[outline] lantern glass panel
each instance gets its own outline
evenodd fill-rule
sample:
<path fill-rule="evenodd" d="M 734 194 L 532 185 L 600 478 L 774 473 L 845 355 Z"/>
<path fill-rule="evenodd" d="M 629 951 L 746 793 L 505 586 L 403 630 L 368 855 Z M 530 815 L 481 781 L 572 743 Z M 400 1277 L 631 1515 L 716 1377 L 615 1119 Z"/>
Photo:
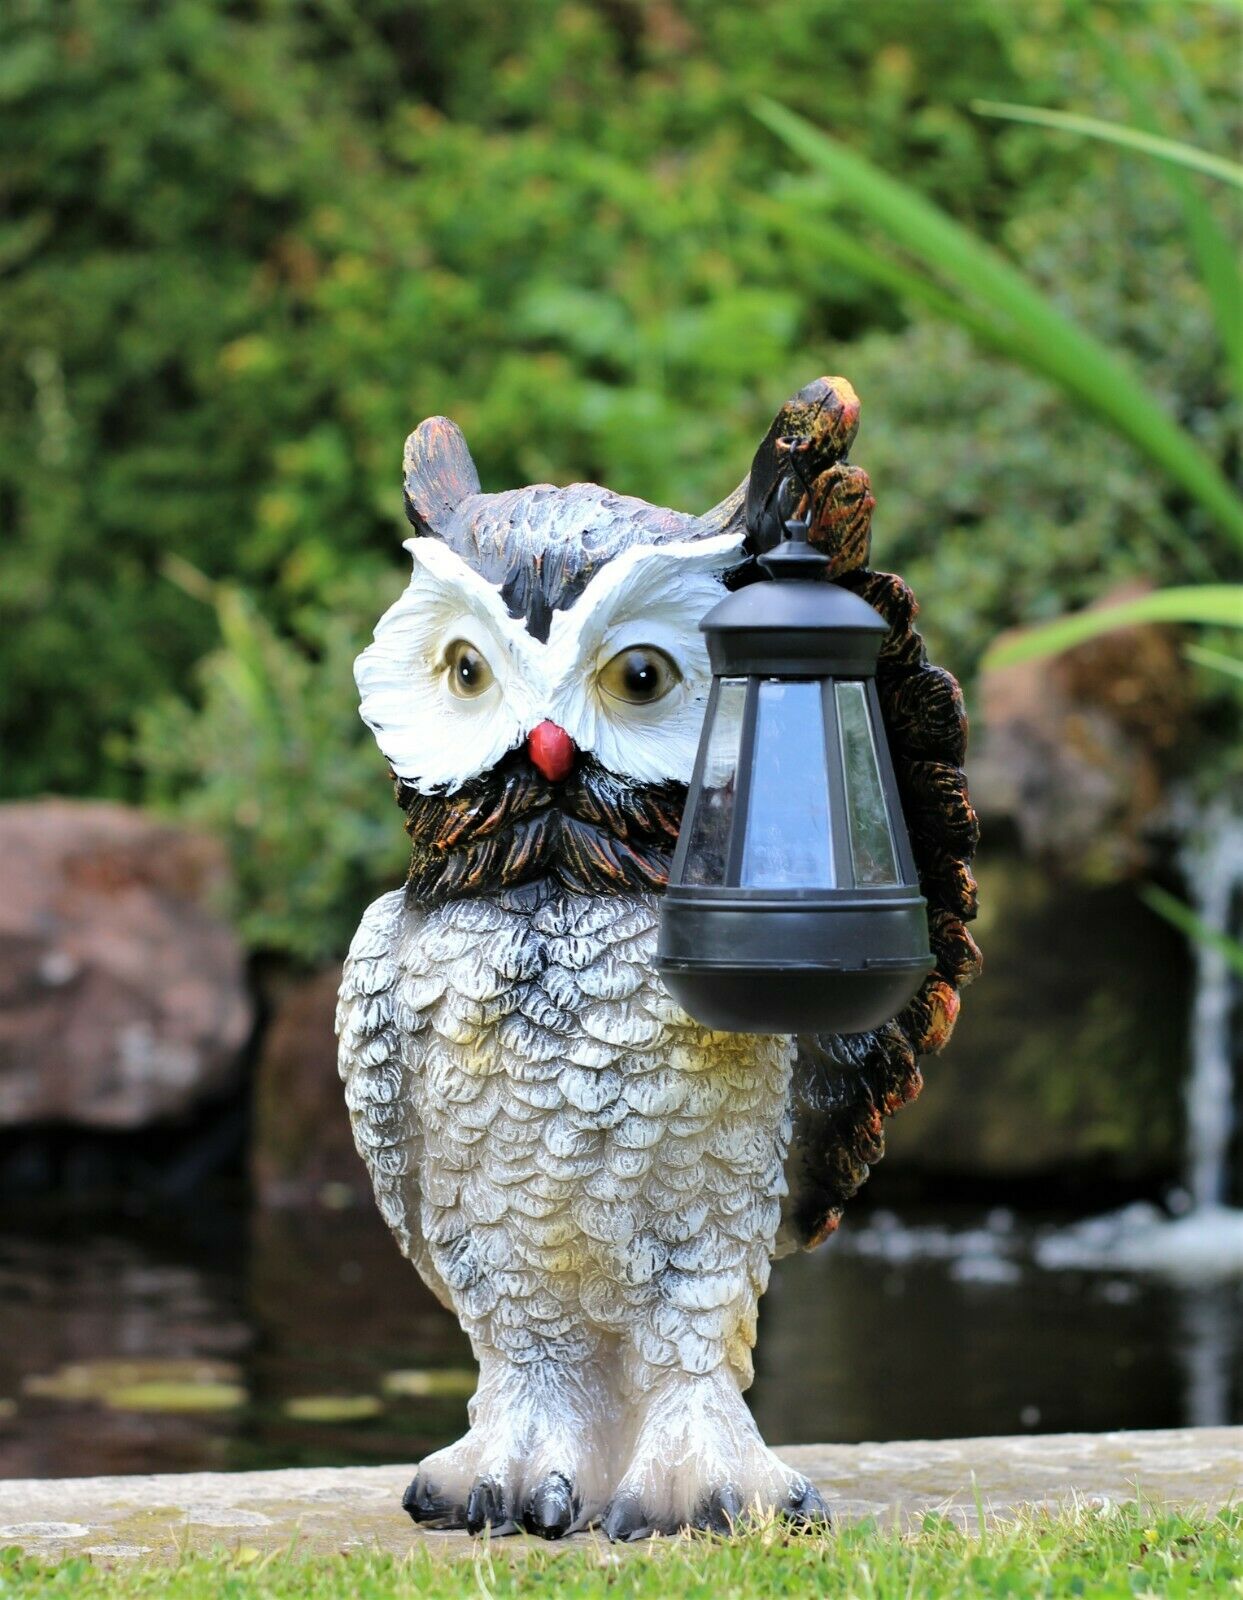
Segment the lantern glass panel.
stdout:
<path fill-rule="evenodd" d="M 741 877 L 742 887 L 777 889 L 834 887 L 835 880 L 831 840 L 821 682 L 768 680 L 759 684 L 756 728 Z"/>
<path fill-rule="evenodd" d="M 835 684 L 836 705 L 844 775 L 854 880 L 857 886 L 893 886 L 901 882 L 887 810 L 868 706 L 866 684 L 858 681 L 841 681 Z"/>
<path fill-rule="evenodd" d="M 722 885 L 725 879 L 730 832 L 734 813 L 739 748 L 747 685 L 745 678 L 724 679 L 720 683 L 681 880 L 687 884 Z"/>

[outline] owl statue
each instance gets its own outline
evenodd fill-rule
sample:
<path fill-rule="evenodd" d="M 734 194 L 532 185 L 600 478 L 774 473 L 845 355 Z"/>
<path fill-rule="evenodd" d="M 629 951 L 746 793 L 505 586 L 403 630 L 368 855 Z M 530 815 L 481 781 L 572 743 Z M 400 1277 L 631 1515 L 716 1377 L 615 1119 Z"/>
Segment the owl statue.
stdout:
<path fill-rule="evenodd" d="M 781 409 L 742 486 L 705 516 L 678 513 L 589 484 L 483 493 L 462 433 L 443 417 L 426 420 L 407 440 L 403 472 L 414 574 L 355 666 L 363 716 L 390 766 L 412 847 L 408 881 L 367 909 L 345 961 L 337 1021 L 346 1103 L 381 1213 L 423 1280 L 464 1325 L 480 1368 L 466 1436 L 422 1461 L 403 1503 L 417 1523 L 559 1537 L 597 1522 L 615 1540 L 691 1526 L 725 1529 L 753 1511 L 820 1523 L 829 1515 L 817 1489 L 768 1450 L 745 1404 L 758 1306 L 774 1256 L 823 1241 L 883 1150 L 883 1120 L 920 1090 L 919 1056 L 943 1046 L 980 957 L 964 925 L 973 916 L 975 823 L 962 773 L 966 721 L 955 679 L 926 662 L 907 585 L 867 566 L 872 499 L 866 474 L 846 461 L 860 409 L 848 382 L 832 377 L 810 384 Z M 890 624 L 877 679 L 929 917 L 936 967 L 911 1005 L 889 1024 L 863 1035 L 794 1037 L 709 1032 L 673 1003 L 654 969 L 658 913 L 700 733 L 711 673 L 699 621 L 728 588 L 750 581 L 793 511 L 776 441 L 795 438 L 809 467 L 802 514 L 836 581 L 864 597 Z"/>

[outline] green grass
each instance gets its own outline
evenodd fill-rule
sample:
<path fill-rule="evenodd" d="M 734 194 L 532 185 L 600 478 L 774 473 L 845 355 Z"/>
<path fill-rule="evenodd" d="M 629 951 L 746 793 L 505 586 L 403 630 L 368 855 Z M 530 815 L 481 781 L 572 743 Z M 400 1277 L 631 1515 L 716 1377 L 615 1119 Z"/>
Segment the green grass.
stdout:
<path fill-rule="evenodd" d="M 612 1600 L 759 1600 L 779 1596 L 880 1600 L 884 1597 L 1057 1596 L 1105 1597 L 1243 1595 L 1243 1510 L 1173 1514 L 1132 1503 L 1099 1511 L 1080 1507 L 1047 1516 L 1039 1512 L 967 1533 L 943 1517 L 928 1517 L 918 1530 L 903 1536 L 865 1520 L 834 1537 L 794 1535 L 773 1524 L 731 1540 L 691 1536 L 620 1551 L 595 1543 L 567 1549 L 512 1539 L 480 1544 L 468 1555 L 429 1552 L 423 1545 L 401 1558 L 372 1552 L 310 1557 L 291 1550 L 264 1555 L 244 1546 L 230 1553 L 184 1557 L 175 1567 L 127 1565 L 106 1569 L 81 1558 L 49 1567 L 11 1550 L 0 1554 L 0 1600 L 34 1595 L 92 1600 L 158 1596 L 165 1600 L 365 1600 L 418 1596 L 422 1600 L 503 1600 L 507 1596 L 608 1597 Z"/>

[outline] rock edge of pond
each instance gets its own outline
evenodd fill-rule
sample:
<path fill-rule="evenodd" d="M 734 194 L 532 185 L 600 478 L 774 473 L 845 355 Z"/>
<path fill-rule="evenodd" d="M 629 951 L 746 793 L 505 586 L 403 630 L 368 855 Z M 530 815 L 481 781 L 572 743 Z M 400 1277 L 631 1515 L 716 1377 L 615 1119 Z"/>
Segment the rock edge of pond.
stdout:
<path fill-rule="evenodd" d="M 413 1472 L 411 1465 L 0 1481 L 0 1546 L 15 1545 L 47 1560 L 85 1554 L 98 1561 L 130 1559 L 165 1562 L 191 1551 L 243 1549 L 265 1552 L 295 1545 L 306 1554 L 376 1548 L 404 1554 L 418 1540 L 449 1553 L 471 1548 L 469 1535 L 417 1530 L 400 1510 L 400 1497 Z M 813 1479 L 842 1523 L 873 1515 L 885 1523 L 908 1526 L 933 1510 L 974 1526 L 977 1493 L 988 1515 L 1002 1519 L 1022 1508 L 1058 1508 L 1076 1500 L 1100 1506 L 1139 1497 L 1159 1505 L 1216 1510 L 1243 1494 L 1243 1427 L 799 1446 L 780 1450 L 781 1457 Z"/>

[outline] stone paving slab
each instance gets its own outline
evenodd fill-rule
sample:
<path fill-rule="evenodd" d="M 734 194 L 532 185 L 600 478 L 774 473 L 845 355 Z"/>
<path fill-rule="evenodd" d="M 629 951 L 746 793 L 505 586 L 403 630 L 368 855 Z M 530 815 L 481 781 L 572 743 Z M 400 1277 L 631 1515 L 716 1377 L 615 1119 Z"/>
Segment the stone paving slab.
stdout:
<path fill-rule="evenodd" d="M 296 1544 L 309 1554 L 374 1546 L 402 1554 L 418 1539 L 448 1553 L 472 1547 L 467 1534 L 417 1530 L 400 1510 L 400 1497 L 412 1474 L 411 1465 L 0 1482 L 0 1546 L 14 1544 L 49 1559 L 76 1553 L 101 1558 L 175 1559 L 181 1551 L 249 1547 L 264 1551 Z M 1216 1509 L 1243 1494 L 1243 1427 L 789 1447 L 779 1452 L 786 1461 L 812 1478 L 842 1521 L 870 1515 L 905 1526 L 933 1509 L 974 1524 L 976 1487 L 989 1515 L 1003 1517 L 1022 1506 L 1053 1507 L 1078 1499 L 1099 1503 L 1142 1497 L 1155 1503 Z"/>

